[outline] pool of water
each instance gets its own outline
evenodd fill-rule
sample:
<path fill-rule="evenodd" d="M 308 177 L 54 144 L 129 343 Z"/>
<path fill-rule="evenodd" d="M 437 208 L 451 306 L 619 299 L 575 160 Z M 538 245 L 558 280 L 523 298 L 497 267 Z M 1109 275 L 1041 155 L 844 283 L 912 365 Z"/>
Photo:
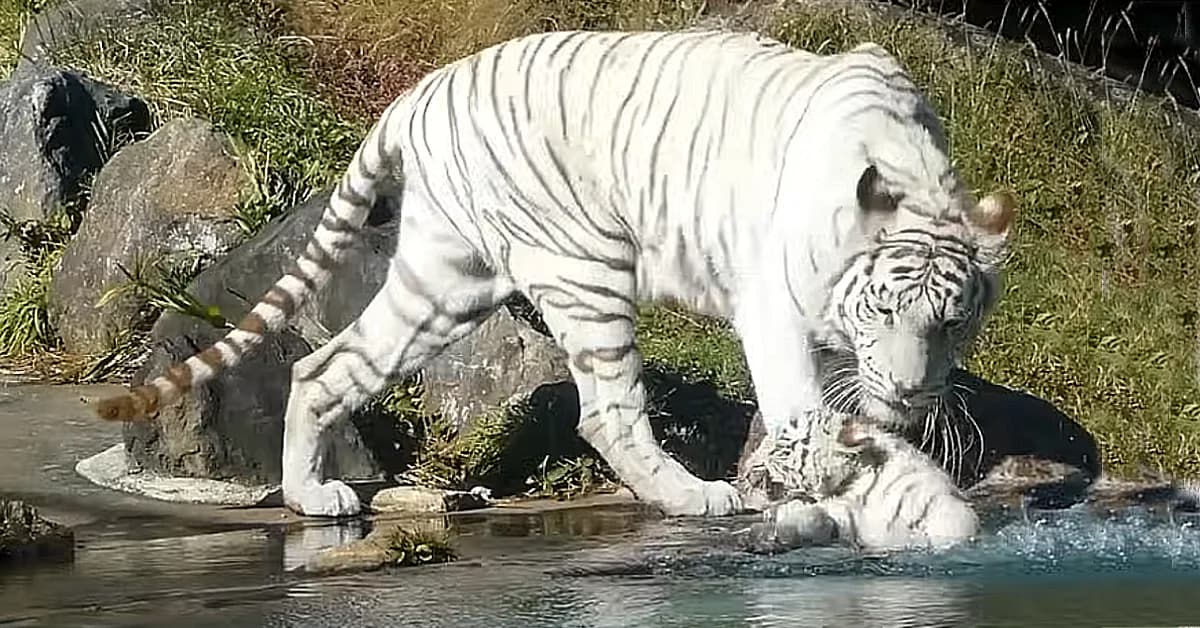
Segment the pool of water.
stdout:
<path fill-rule="evenodd" d="M 1082 509 L 995 516 L 980 541 L 942 554 L 863 555 L 837 548 L 806 549 L 773 556 L 744 553 L 739 539 L 750 519 L 658 520 L 633 507 L 527 515 L 460 516 L 452 519 L 461 560 L 445 565 L 326 577 L 301 575 L 292 570 L 315 551 L 362 535 L 354 526 L 308 525 L 288 530 L 273 527 L 201 533 L 127 521 L 81 527 L 74 564 L 0 570 L 0 626 L 474 626 L 531 628 L 545 626 L 1163 626 L 1200 625 L 1200 522 L 1195 515 L 1165 515 L 1138 511 L 1101 519 Z"/>

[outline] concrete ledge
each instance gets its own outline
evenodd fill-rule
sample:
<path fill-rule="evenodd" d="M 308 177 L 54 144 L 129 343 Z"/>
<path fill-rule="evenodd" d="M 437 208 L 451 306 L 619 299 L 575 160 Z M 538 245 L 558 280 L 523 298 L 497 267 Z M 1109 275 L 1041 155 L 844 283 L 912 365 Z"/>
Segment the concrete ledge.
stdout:
<path fill-rule="evenodd" d="M 226 481 L 197 478 L 172 477 L 144 470 L 130 463 L 126 455 L 123 444 L 117 444 L 101 452 L 78 462 L 74 468 L 77 473 L 93 483 L 106 488 L 169 502 L 234 506 L 251 506 L 263 504 L 267 497 L 278 491 L 278 487 L 266 485 L 248 486 Z"/>

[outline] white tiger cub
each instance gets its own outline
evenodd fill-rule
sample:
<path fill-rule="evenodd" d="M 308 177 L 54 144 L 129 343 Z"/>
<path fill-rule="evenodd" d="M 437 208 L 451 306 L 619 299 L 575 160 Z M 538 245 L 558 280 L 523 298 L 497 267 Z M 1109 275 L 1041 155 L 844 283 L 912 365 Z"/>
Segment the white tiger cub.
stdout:
<path fill-rule="evenodd" d="M 579 431 L 634 493 L 672 515 L 725 515 L 742 509 L 741 497 L 729 482 L 697 479 L 661 449 L 649 426 L 634 331 L 638 303 L 671 300 L 703 313 L 730 318 L 741 339 L 769 431 L 823 404 L 823 381 L 832 366 L 848 377 L 855 394 L 841 399 L 898 422 L 917 420 L 944 394 L 958 348 L 975 333 L 996 296 L 999 262 L 1012 212 L 1011 197 L 997 194 L 976 205 L 951 166 L 938 117 L 896 60 L 875 44 L 821 57 L 751 33 L 685 31 L 681 32 L 553 32 L 512 39 L 435 70 L 391 104 L 360 146 L 301 258 L 225 338 L 148 383 L 98 404 L 97 414 L 115 421 L 149 416 L 243 358 L 329 280 L 333 264 L 354 244 L 373 204 L 385 190 L 398 194 L 399 240 L 385 284 L 355 322 L 294 366 L 283 445 L 283 495 L 290 508 L 311 515 L 345 516 L 360 511 L 359 498 L 344 482 L 322 478 L 323 433 L 390 383 L 411 374 L 450 344 L 470 333 L 511 294 L 524 293 L 567 354 L 580 401 Z"/>
<path fill-rule="evenodd" d="M 979 517 L 944 469 L 905 439 L 868 420 L 831 413 L 808 424 L 823 426 L 797 433 L 787 430 L 770 446 L 769 451 L 742 480 L 753 490 L 766 490 L 777 501 L 764 510 L 764 522 L 751 526 L 751 538 L 761 547 L 782 548 L 839 543 L 870 550 L 943 549 L 968 540 L 979 532 Z"/>

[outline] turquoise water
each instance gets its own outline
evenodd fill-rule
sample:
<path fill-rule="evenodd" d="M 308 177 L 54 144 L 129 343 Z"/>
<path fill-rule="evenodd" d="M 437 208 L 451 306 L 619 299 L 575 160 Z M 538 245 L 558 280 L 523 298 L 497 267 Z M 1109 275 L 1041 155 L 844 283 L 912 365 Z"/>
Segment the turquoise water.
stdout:
<path fill-rule="evenodd" d="M 739 539 L 749 520 L 650 520 L 635 510 L 559 513 L 542 517 L 466 517 L 455 519 L 462 560 L 448 565 L 331 577 L 300 576 L 289 570 L 317 549 L 358 535 L 362 531 L 326 526 L 287 531 L 272 528 L 204 534 L 170 534 L 117 524 L 82 531 L 75 564 L 0 572 L 0 625 L 107 626 L 470 626 L 531 628 L 545 626 L 1154 626 L 1200 625 L 1200 519 L 1195 515 L 1169 516 L 1138 511 L 1104 519 L 1079 509 L 998 517 L 978 542 L 941 554 L 915 553 L 869 556 L 835 548 L 808 549 L 768 557 L 744 552 Z"/>

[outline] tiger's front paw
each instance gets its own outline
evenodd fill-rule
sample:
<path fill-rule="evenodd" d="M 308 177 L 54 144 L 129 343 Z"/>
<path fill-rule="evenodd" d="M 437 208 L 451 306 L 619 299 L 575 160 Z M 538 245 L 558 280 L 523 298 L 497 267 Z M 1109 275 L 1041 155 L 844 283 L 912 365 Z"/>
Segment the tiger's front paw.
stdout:
<path fill-rule="evenodd" d="M 361 512 L 360 500 L 355 492 L 342 481 L 332 480 L 322 483 L 305 483 L 295 487 L 284 486 L 284 501 L 289 508 L 301 515 L 323 517 L 344 517 L 355 516 Z"/>
<path fill-rule="evenodd" d="M 733 515 L 743 510 L 742 497 L 732 484 L 722 481 L 698 481 L 689 486 L 683 487 L 657 501 L 660 508 L 669 516 L 707 516 L 712 517 Z"/>

